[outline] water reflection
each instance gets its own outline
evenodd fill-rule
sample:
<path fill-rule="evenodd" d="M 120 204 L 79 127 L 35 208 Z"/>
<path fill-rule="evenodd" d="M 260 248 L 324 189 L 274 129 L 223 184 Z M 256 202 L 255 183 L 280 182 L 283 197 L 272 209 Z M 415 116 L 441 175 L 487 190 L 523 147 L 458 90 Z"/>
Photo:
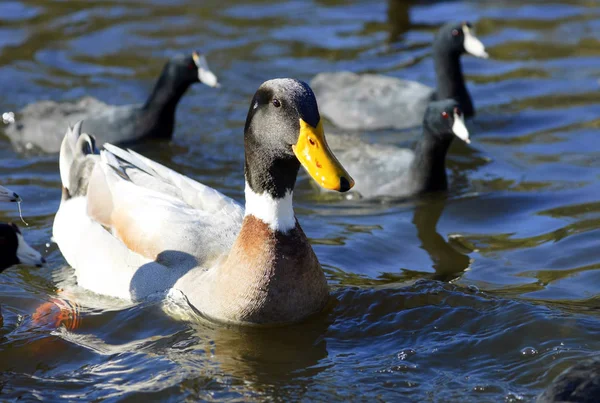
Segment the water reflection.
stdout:
<path fill-rule="evenodd" d="M 420 247 L 428 253 L 433 263 L 433 267 L 435 271 L 433 278 L 443 281 L 450 281 L 457 277 L 469 267 L 470 261 L 470 257 L 457 250 L 437 232 L 437 224 L 449 198 L 444 194 L 433 194 L 422 198 L 418 203 L 415 209 L 412 221 L 417 230 L 417 235 L 420 241 Z"/>
<path fill-rule="evenodd" d="M 201 341 L 193 348 L 205 351 L 220 368 L 221 372 L 249 382 L 255 382 L 259 384 L 284 384 L 295 379 L 304 379 L 307 383 L 326 368 L 317 364 L 327 356 L 327 346 L 324 336 L 329 324 L 324 313 L 307 322 L 291 326 L 271 328 L 255 328 L 229 327 L 211 324 L 200 324 L 193 326 Z"/>
<path fill-rule="evenodd" d="M 411 0 L 388 0 L 387 15 L 387 19 L 389 27 L 389 34 L 388 41 L 391 43 L 398 41 L 402 35 L 410 29 L 410 15 L 409 10 L 415 1 Z"/>

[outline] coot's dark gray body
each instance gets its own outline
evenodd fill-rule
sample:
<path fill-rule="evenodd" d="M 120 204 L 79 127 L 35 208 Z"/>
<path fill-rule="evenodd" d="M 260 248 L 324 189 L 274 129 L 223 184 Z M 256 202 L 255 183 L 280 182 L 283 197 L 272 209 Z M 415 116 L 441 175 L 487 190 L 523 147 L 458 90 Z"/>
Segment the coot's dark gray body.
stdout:
<path fill-rule="evenodd" d="M 420 125 L 428 105 L 432 100 L 455 99 L 459 104 L 466 118 L 474 115 L 474 107 L 464 81 L 460 59 L 462 54 L 467 53 L 484 58 L 488 56 L 482 43 L 472 34 L 470 23 L 450 23 L 441 27 L 433 41 L 433 55 L 437 81 L 437 90 L 417 82 L 379 75 L 370 74 L 360 75 L 349 72 L 320 73 L 312 80 L 311 85 L 317 97 L 321 114 L 329 119 L 338 127 L 350 130 L 372 130 L 388 128 L 404 129 Z"/>
<path fill-rule="evenodd" d="M 175 111 L 179 101 L 191 84 L 201 81 L 210 86 L 217 86 L 216 77 L 209 71 L 203 56 L 195 52 L 189 56 L 181 55 L 175 56 L 167 62 L 150 96 L 145 104 L 116 106 L 107 104 L 91 97 L 86 97 L 73 102 L 41 101 L 27 106 L 17 113 L 14 122 L 9 122 L 5 132 L 17 149 L 36 148 L 49 153 L 58 152 L 67 127 L 83 120 L 84 131 L 95 135 L 100 145 L 106 142 L 121 144 L 152 138 L 171 138 L 175 124 Z"/>
<path fill-rule="evenodd" d="M 455 136 L 466 142 L 470 141 L 458 103 L 453 99 L 430 102 L 423 120 L 423 132 L 414 150 L 405 149 L 387 145 L 366 144 L 355 138 L 347 138 L 339 139 L 330 135 L 330 145 L 338 159 L 353 177 L 356 183 L 353 190 L 363 197 L 375 197 L 380 196 L 403 197 L 429 192 L 446 190 L 448 186 L 445 164 L 446 154 Z"/>

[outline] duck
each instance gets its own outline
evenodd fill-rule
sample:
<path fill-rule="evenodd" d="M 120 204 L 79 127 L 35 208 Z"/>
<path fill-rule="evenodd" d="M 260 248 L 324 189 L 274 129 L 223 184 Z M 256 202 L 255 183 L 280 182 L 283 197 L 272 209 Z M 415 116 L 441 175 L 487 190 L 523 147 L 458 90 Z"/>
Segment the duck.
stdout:
<path fill-rule="evenodd" d="M 7 112 L 3 114 L 6 134 L 17 149 L 24 150 L 35 149 L 47 153 L 55 153 L 59 151 L 64 134 L 64 128 L 80 120 L 85 120 L 85 130 L 96 134 L 100 146 L 104 142 L 119 144 L 126 144 L 147 139 L 170 139 L 174 131 L 176 108 L 181 98 L 192 84 L 200 82 L 210 87 L 220 87 L 218 80 L 208 67 L 205 55 L 195 51 L 188 55 L 179 54 L 172 57 L 165 65 L 150 95 L 144 104 L 122 105 L 118 106 L 107 104 L 90 96 L 86 96 L 74 102 L 57 102 L 49 100 L 29 104 L 17 113 Z"/>
<path fill-rule="evenodd" d="M 474 35 L 473 26 L 468 21 L 458 23 L 447 23 L 440 28 L 433 41 L 433 56 L 437 85 L 437 90 L 418 82 L 374 74 L 357 74 L 349 71 L 319 73 L 311 80 L 311 86 L 315 92 L 322 114 L 337 127 L 347 130 L 407 129 L 420 125 L 427 106 L 431 101 L 452 98 L 458 102 L 465 117 L 470 118 L 476 114 L 471 97 L 465 83 L 460 58 L 466 53 L 486 60 L 489 56 L 482 42 Z"/>
<path fill-rule="evenodd" d="M 322 310 L 329 299 L 328 285 L 320 263 L 294 213 L 293 193 L 300 165 L 325 189 L 346 193 L 355 182 L 331 151 L 327 143 L 316 99 L 309 85 L 296 79 L 279 78 L 264 82 L 252 97 L 244 129 L 245 206 L 217 191 L 137 153 L 107 143 L 99 153 L 93 134 L 82 132 L 81 121 L 67 130 L 61 146 L 59 167 L 63 189 L 61 203 L 53 223 L 53 236 L 68 264 L 74 268 L 78 286 L 97 293 L 134 302 L 156 293 L 175 291 L 182 293 L 201 317 L 217 322 L 256 326 L 269 326 L 298 322 Z"/>
<path fill-rule="evenodd" d="M 465 124 L 464 115 L 458 102 L 452 99 L 430 102 L 423 119 L 422 135 L 418 139 L 414 150 L 389 145 L 369 144 L 356 139 L 348 139 L 344 137 L 332 139 L 332 147 L 342 165 L 352 172 L 356 182 L 353 192 L 363 198 L 382 197 L 408 197 L 430 192 L 445 191 L 449 188 L 445 166 L 446 155 L 454 138 L 458 137 L 466 143 L 470 143 L 469 133 Z"/>

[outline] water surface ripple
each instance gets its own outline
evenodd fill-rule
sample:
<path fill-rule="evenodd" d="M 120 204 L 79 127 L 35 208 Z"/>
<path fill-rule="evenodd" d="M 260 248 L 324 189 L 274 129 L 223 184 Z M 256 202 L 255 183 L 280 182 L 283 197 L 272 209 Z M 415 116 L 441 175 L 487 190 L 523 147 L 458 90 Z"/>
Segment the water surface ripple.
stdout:
<path fill-rule="evenodd" d="M 598 250 L 600 235 L 600 143 L 597 139 L 600 122 L 600 7 L 591 0 L 519 1 L 301 0 L 171 1 L 87 1 L 9 0 L 0 3 L 0 111 L 15 110 L 40 99 L 70 100 L 87 94 L 114 104 L 141 102 L 167 58 L 177 52 L 203 50 L 224 86 L 219 91 L 195 85 L 180 103 L 175 139 L 168 145 L 140 147 L 142 153 L 241 200 L 243 196 L 243 126 L 250 98 L 262 80 L 288 75 L 309 81 L 317 72 L 343 70 L 386 74 L 435 84 L 429 44 L 438 26 L 450 16 L 473 21 L 492 58 L 486 60 L 464 57 L 464 68 L 479 115 L 470 124 L 472 145 L 455 142 L 448 157 L 451 189 L 447 197 L 427 197 L 411 200 L 344 200 L 323 198 L 315 192 L 305 174 L 301 174 L 295 195 L 297 214 L 323 265 L 333 290 L 328 310 L 302 324 L 273 330 L 243 329 L 175 320 L 163 310 L 184 311 L 176 295 L 128 306 L 80 293 L 84 320 L 76 331 L 35 324 L 31 318 L 37 307 L 55 297 L 59 289 L 73 283 L 73 273 L 50 240 L 52 221 L 61 197 L 57 156 L 14 152 L 8 139 L 0 134 L 0 182 L 21 194 L 31 243 L 48 255 L 49 267 L 35 271 L 19 266 L 0 276 L 0 300 L 5 319 L 0 332 L 0 399 L 94 400 L 101 399 L 207 400 L 358 401 L 531 401 L 560 371 L 600 350 L 600 258 Z M 360 133 L 365 141 L 411 145 L 415 133 Z M 15 206 L 1 204 L 0 221 L 19 220 Z"/>

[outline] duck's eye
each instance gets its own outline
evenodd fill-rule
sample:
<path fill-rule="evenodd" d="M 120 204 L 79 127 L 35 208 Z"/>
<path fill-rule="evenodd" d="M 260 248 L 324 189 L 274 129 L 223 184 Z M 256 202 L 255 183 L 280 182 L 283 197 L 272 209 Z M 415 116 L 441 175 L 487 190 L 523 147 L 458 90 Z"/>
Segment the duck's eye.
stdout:
<path fill-rule="evenodd" d="M 452 31 L 452 35 L 454 36 L 458 36 L 459 32 L 457 29 L 453 29 Z"/>
<path fill-rule="evenodd" d="M 448 114 L 446 111 L 443 111 L 441 114 L 441 116 L 445 119 L 447 119 L 449 115 Z"/>
<path fill-rule="evenodd" d="M 461 110 L 457 107 L 454 108 L 454 112 L 457 116 L 461 116 L 462 113 Z"/>
<path fill-rule="evenodd" d="M 315 146 L 316 144 L 314 140 L 314 138 L 313 140 L 310 136 L 308 139 L 311 146 Z"/>
<path fill-rule="evenodd" d="M 279 108 L 281 105 L 280 101 L 278 99 L 274 99 L 273 98 L 272 103 L 275 107 Z"/>

